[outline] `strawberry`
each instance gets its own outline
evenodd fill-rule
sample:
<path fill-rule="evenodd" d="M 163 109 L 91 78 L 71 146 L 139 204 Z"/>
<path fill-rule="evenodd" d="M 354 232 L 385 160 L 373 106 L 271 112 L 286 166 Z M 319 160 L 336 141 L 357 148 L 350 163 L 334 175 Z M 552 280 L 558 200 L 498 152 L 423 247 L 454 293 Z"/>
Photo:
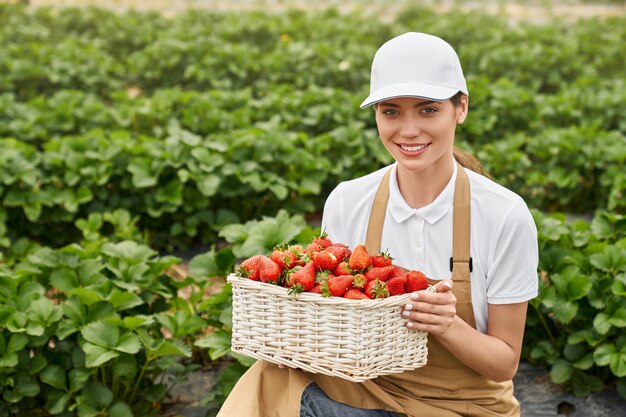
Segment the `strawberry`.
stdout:
<path fill-rule="evenodd" d="M 300 245 L 292 245 L 287 248 L 287 251 L 295 254 L 296 256 L 296 265 L 304 266 L 306 262 L 302 261 L 303 254 L 304 256 L 306 252 L 304 247 Z"/>
<path fill-rule="evenodd" d="M 270 256 L 270 260 L 271 259 L 278 264 L 281 268 L 286 269 L 290 269 L 294 267 L 297 262 L 297 258 L 296 254 L 290 251 L 286 250 L 285 251 L 281 250 L 274 250 Z"/>
<path fill-rule="evenodd" d="M 327 234 L 328 233 L 324 232 L 317 237 L 312 240 L 312 243 L 316 244 L 322 247 L 322 248 L 326 248 L 332 245 L 333 244 L 331 240 L 327 238 Z"/>
<path fill-rule="evenodd" d="M 260 266 L 260 260 L 262 257 L 262 255 L 257 255 L 243 261 L 240 266 L 237 270 L 238 275 L 241 277 L 246 277 L 252 280 L 257 281 L 259 280 Z"/>
<path fill-rule="evenodd" d="M 344 275 L 340 276 L 330 276 L 326 283 L 322 283 L 322 295 L 326 297 L 335 296 L 341 297 L 352 285 L 355 278 L 351 275 Z"/>
<path fill-rule="evenodd" d="M 365 286 L 364 292 L 368 297 L 372 299 L 379 298 L 385 298 L 389 296 L 389 292 L 387 288 L 387 283 L 377 280 L 373 280 L 368 282 Z"/>
<path fill-rule="evenodd" d="M 315 281 L 316 283 L 320 283 L 326 281 L 331 276 L 333 276 L 333 273 L 329 271 L 316 271 L 316 276 Z"/>
<path fill-rule="evenodd" d="M 356 289 L 349 289 L 344 293 L 343 297 L 349 299 L 353 299 L 357 300 L 364 299 L 368 299 L 370 298 L 361 291 Z"/>
<path fill-rule="evenodd" d="M 406 277 L 404 276 L 391 277 L 386 283 L 390 296 L 397 295 L 405 293 L 405 287 Z"/>
<path fill-rule="evenodd" d="M 260 268 L 259 277 L 262 282 L 277 283 L 280 277 L 283 270 L 278 264 L 271 259 L 266 256 L 261 256 L 260 261 Z"/>
<path fill-rule="evenodd" d="M 289 289 L 289 294 L 296 294 L 302 292 L 311 290 L 315 285 L 315 267 L 313 263 L 307 263 L 305 266 L 296 268 L 288 272 L 285 284 Z"/>
<path fill-rule="evenodd" d="M 352 271 L 349 267 L 347 262 L 340 262 L 337 266 L 334 271 L 334 275 L 352 275 Z"/>
<path fill-rule="evenodd" d="M 365 272 L 365 276 L 368 282 L 372 280 L 377 279 L 384 282 L 388 280 L 388 279 L 394 271 L 395 267 L 390 265 L 391 266 L 379 267 L 374 267 Z"/>
<path fill-rule="evenodd" d="M 296 245 L 292 245 L 288 246 L 287 251 L 293 252 L 295 254 L 299 257 L 305 253 L 305 250 L 303 246 L 298 244 L 294 244 Z"/>
<path fill-rule="evenodd" d="M 313 252 L 318 252 L 324 249 L 323 248 L 323 247 L 316 243 L 310 243 L 305 249 L 306 255 L 307 253 L 310 257 L 311 256 Z"/>
<path fill-rule="evenodd" d="M 428 288 L 429 284 L 426 276 L 420 271 L 413 270 L 408 272 L 405 274 L 406 279 L 405 288 L 407 293 L 423 290 Z"/>
<path fill-rule="evenodd" d="M 348 248 L 344 245 L 336 243 L 326 248 L 326 252 L 327 251 L 331 253 L 336 257 L 339 262 L 343 262 L 344 260 L 350 256 L 351 252 L 349 248 Z"/>
<path fill-rule="evenodd" d="M 383 267 L 392 265 L 392 261 L 393 259 L 387 251 L 386 251 L 379 254 L 375 255 L 372 256 L 372 263 L 374 267 Z"/>
<path fill-rule="evenodd" d="M 311 252 L 311 258 L 316 267 L 317 270 L 326 270 L 333 271 L 337 267 L 338 261 L 336 257 L 331 253 L 325 250 L 318 252 Z"/>
<path fill-rule="evenodd" d="M 392 277 L 405 276 L 407 271 L 403 268 L 399 266 L 395 265 L 393 265 L 394 269 L 390 274 L 389 277 Z"/>
<path fill-rule="evenodd" d="M 362 289 L 364 289 L 363 288 L 367 282 L 367 278 L 362 274 L 356 274 L 355 276 L 354 274 L 353 285 L 352 283 L 353 288 Z"/>
<path fill-rule="evenodd" d="M 366 247 L 363 245 L 358 245 L 351 254 L 349 258 L 349 265 L 352 270 L 357 271 L 361 271 L 371 266 L 372 261 L 370 256 L 367 251 Z"/>
<path fill-rule="evenodd" d="M 312 288 L 307 292 L 309 292 L 313 293 L 322 294 L 322 285 L 323 284 L 319 283 Z"/>

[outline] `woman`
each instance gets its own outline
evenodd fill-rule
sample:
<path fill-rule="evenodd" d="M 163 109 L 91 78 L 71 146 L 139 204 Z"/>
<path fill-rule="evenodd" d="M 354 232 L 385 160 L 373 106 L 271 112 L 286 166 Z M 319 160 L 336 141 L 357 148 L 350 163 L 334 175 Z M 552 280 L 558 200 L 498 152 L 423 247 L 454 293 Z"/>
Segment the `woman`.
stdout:
<path fill-rule="evenodd" d="M 259 361 L 242 377 L 218 416 L 387 417 L 399 414 L 413 416 L 520 416 L 519 404 L 514 397 L 512 383 L 519 361 L 528 300 L 537 295 L 537 251 L 536 228 L 526 205 L 520 197 L 485 177 L 477 161 L 453 148 L 456 126 L 465 120 L 469 106 L 468 92 L 459 60 L 453 48 L 439 37 L 411 32 L 399 36 L 382 45 L 373 60 L 369 96 L 360 107 L 373 106 L 380 139 L 396 162 L 391 166 L 357 179 L 340 184 L 327 199 L 322 226 L 333 240 L 353 247 L 364 242 L 370 251 L 387 250 L 394 256 L 394 263 L 408 269 L 416 269 L 439 280 L 431 280 L 438 292 L 416 292 L 400 314 L 408 329 L 429 331 L 428 365 L 413 371 L 381 377 L 358 384 L 323 375 L 313 375 Z"/>

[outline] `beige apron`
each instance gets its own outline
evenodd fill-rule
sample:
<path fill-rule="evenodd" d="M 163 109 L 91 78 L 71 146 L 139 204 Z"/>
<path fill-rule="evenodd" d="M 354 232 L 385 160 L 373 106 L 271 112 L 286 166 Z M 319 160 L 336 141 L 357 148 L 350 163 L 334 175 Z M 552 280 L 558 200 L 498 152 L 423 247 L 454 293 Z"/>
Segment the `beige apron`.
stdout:
<path fill-rule="evenodd" d="M 320 374 L 314 374 L 291 368 L 282 368 L 265 361 L 258 361 L 241 377 L 219 412 L 217 417 L 300 417 L 300 398 L 304 388 L 312 382 L 316 382 L 330 397 L 339 402 L 366 409 L 384 409 L 411 417 L 508 416 L 520 416 L 519 404 L 513 395 L 513 382 L 496 383 L 482 376 L 461 363 L 432 337 L 428 338 L 428 364 L 416 370 L 377 378 L 359 383 Z M 470 273 L 470 193 L 468 177 L 463 168 L 459 165 L 455 185 L 453 223 L 453 260 L 452 278 L 454 282 L 453 291 L 457 299 L 457 315 L 472 326 L 476 328 L 471 300 Z M 389 169 L 382 180 L 374 201 L 367 231 L 366 246 L 372 254 L 379 251 L 389 192 Z"/>

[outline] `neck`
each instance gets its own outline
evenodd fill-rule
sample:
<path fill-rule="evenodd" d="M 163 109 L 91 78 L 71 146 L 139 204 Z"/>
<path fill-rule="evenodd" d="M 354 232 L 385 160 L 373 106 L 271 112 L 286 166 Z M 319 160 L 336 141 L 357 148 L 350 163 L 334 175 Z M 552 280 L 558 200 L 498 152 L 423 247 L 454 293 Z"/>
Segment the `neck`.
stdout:
<path fill-rule="evenodd" d="M 452 176 L 455 162 L 454 158 L 451 158 L 418 171 L 409 170 L 399 164 L 397 167 L 397 178 L 399 189 L 403 197 L 409 206 L 413 208 L 420 208 L 426 206 L 434 201 L 444 189 Z"/>

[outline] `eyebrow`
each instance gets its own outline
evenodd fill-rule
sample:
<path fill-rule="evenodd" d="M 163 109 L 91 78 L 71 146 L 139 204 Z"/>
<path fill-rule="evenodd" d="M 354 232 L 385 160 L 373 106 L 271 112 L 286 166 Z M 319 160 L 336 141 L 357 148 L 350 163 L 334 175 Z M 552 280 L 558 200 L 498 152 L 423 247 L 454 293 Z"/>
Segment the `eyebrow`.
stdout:
<path fill-rule="evenodd" d="M 417 103 L 414 107 L 418 107 L 420 106 L 427 105 L 439 102 L 432 100 L 427 100 L 422 102 Z M 379 104 L 382 106 L 397 108 L 400 108 L 401 106 L 397 104 L 388 102 L 383 102 Z"/>

